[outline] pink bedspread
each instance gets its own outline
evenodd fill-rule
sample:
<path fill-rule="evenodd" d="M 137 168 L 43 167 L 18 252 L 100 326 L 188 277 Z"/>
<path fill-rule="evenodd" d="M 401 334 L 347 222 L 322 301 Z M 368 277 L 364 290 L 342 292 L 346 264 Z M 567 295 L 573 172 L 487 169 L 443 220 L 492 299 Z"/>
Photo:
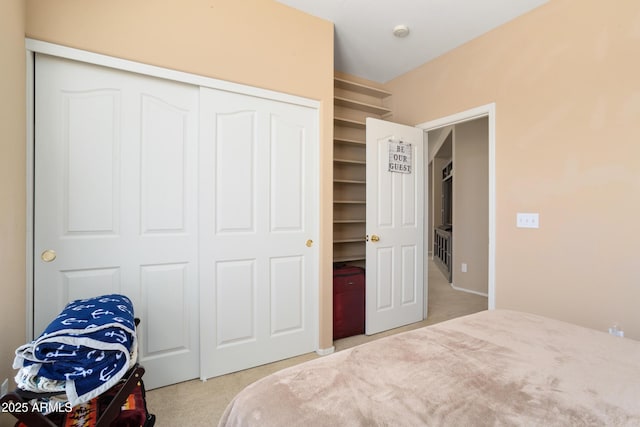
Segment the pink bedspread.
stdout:
<path fill-rule="evenodd" d="M 640 425 L 640 342 L 534 315 L 504 310 L 483 312 L 381 339 L 277 372 L 247 387 L 229 404 L 220 422 L 219 426 L 436 426 L 518 425 L 557 426 L 593 425 L 612 426 Z"/>

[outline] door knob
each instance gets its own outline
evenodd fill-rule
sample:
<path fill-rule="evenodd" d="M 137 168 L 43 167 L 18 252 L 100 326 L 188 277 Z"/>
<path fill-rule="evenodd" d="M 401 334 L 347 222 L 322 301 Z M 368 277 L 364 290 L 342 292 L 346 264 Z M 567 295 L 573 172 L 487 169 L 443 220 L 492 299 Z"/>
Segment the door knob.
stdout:
<path fill-rule="evenodd" d="M 374 234 L 374 235 L 371 236 L 371 241 L 373 242 L 377 242 L 381 239 L 380 238 L 379 236 Z"/>
<path fill-rule="evenodd" d="M 41 257 L 42 261 L 47 262 L 51 262 L 56 259 L 56 253 L 55 251 L 51 249 L 46 249 L 48 250 L 43 251 L 41 255 Z"/>
<path fill-rule="evenodd" d="M 312 247 L 313 243 L 313 240 L 309 239 L 306 242 L 306 246 L 308 247 Z"/>

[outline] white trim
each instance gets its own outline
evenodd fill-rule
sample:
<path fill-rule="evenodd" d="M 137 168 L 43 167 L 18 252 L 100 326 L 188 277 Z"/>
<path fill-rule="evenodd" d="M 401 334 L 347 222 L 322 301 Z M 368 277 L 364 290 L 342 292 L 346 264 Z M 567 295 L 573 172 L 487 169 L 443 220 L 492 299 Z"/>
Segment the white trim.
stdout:
<path fill-rule="evenodd" d="M 476 291 L 468 289 L 455 286 L 452 282 L 450 285 L 454 290 L 468 293 L 478 295 L 485 297 L 488 297 L 488 294 L 486 293 Z"/>
<path fill-rule="evenodd" d="M 320 101 L 298 96 L 231 82 L 160 67 L 72 48 L 51 43 L 27 38 L 25 44 L 28 51 L 54 56 L 135 73 L 189 84 L 259 97 L 319 109 Z"/>
<path fill-rule="evenodd" d="M 483 117 L 487 117 L 488 121 L 488 126 L 489 186 L 488 190 L 489 196 L 489 231 L 488 260 L 488 309 L 495 309 L 495 269 L 496 247 L 496 161 L 495 157 L 496 147 L 495 129 L 496 117 L 496 108 L 495 103 L 491 103 L 448 116 L 416 125 L 416 127 L 424 129 L 427 132 L 434 129 L 450 125 L 457 124 Z"/>
<path fill-rule="evenodd" d="M 35 338 L 34 333 L 33 315 L 34 277 L 33 271 L 34 267 L 34 192 L 34 121 L 35 108 L 34 91 L 35 71 L 34 54 L 28 51 L 26 53 L 26 127 L 26 254 L 26 305 L 25 309 L 26 323 L 26 327 L 25 334 L 27 343 Z"/>
<path fill-rule="evenodd" d="M 319 356 L 325 356 L 331 354 L 335 352 L 335 346 L 332 346 L 332 347 L 324 349 L 319 348 L 316 352 Z"/>
<path fill-rule="evenodd" d="M 432 191 L 429 190 L 433 177 L 429 172 L 433 172 L 432 167 L 429 160 L 430 154 L 428 133 L 424 130 L 423 135 L 423 158 L 421 159 L 423 164 L 423 196 L 422 200 L 423 210 L 423 258 L 428 262 L 424 262 L 423 269 L 423 320 L 427 319 L 429 314 L 428 310 L 429 306 L 428 302 L 429 296 L 429 270 L 430 266 L 428 260 L 429 256 L 432 252 L 432 242 L 429 238 L 432 229 L 431 224 L 433 212 L 429 208 L 433 208 L 433 204 L 430 198 Z"/>
<path fill-rule="evenodd" d="M 495 103 L 492 103 L 477 107 L 445 117 L 426 122 L 417 125 L 415 126 L 426 130 L 427 131 L 451 125 L 458 124 L 486 116 L 495 115 Z"/>

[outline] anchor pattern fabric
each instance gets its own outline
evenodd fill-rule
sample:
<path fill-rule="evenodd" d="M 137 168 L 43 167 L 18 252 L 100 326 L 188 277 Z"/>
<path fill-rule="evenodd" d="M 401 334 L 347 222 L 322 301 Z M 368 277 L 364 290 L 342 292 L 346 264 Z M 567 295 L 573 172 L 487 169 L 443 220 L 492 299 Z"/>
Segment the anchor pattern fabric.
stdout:
<path fill-rule="evenodd" d="M 69 402 L 74 406 L 88 401 L 112 387 L 123 377 L 132 362 L 131 357 L 137 346 L 133 305 L 128 297 L 117 294 L 111 294 L 88 299 L 77 300 L 68 304 L 37 339 L 17 349 L 13 367 L 20 370 L 16 378 L 17 386 L 33 392 L 33 384 L 63 384 Z"/>

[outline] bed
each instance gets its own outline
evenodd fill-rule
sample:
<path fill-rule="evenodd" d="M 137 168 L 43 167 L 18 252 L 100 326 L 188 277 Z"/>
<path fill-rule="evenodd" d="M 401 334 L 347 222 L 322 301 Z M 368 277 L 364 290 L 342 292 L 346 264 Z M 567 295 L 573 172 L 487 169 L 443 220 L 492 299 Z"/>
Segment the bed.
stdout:
<path fill-rule="evenodd" d="M 307 426 L 530 425 L 558 426 L 581 425 L 640 425 L 640 342 L 535 315 L 506 310 L 490 310 L 380 339 L 279 371 L 248 386 L 230 402 L 221 418 L 219 426 Z"/>

